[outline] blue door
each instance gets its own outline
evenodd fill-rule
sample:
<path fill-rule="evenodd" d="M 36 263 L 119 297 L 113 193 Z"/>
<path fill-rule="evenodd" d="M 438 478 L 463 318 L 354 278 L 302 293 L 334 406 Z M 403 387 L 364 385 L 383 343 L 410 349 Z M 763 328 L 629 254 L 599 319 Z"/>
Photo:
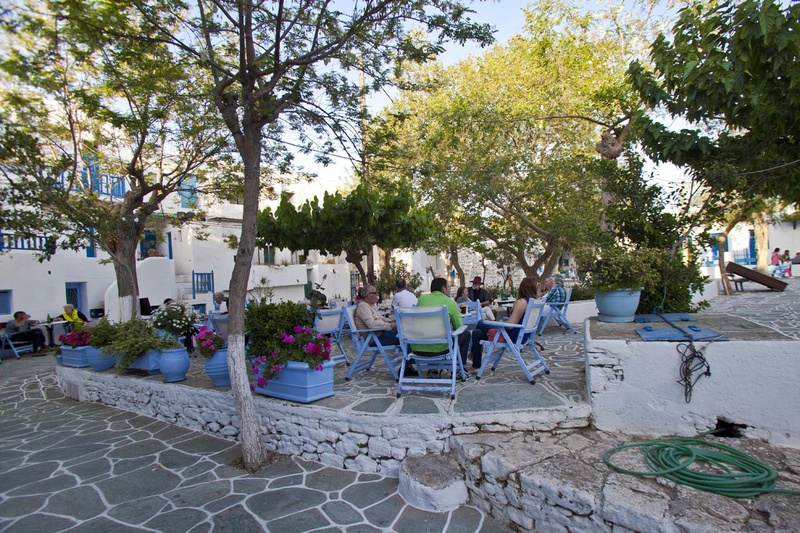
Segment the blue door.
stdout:
<path fill-rule="evenodd" d="M 86 305 L 85 298 L 86 298 L 85 287 L 85 283 L 73 283 L 65 283 L 66 295 L 66 303 L 74 306 L 75 308 L 88 315 L 86 308 L 85 310 Z"/>
<path fill-rule="evenodd" d="M 145 230 L 142 240 L 140 242 L 140 258 L 143 259 L 147 258 L 150 250 L 157 250 L 157 242 L 156 235 L 153 231 Z"/>

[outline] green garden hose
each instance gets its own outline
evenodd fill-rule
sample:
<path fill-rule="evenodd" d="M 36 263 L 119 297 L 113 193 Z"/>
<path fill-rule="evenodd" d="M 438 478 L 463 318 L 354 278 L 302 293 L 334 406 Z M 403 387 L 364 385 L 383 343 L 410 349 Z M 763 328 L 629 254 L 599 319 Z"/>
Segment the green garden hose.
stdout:
<path fill-rule="evenodd" d="M 746 498 L 769 492 L 800 495 L 800 491 L 775 488 L 777 473 L 767 465 L 735 449 L 696 438 L 667 438 L 638 443 L 627 444 L 608 449 L 602 457 L 607 466 L 621 473 L 637 476 L 661 476 L 674 482 L 701 490 L 736 498 Z M 645 463 L 650 468 L 649 472 L 634 471 L 623 468 L 611 462 L 611 457 L 620 451 L 633 448 L 642 448 Z"/>

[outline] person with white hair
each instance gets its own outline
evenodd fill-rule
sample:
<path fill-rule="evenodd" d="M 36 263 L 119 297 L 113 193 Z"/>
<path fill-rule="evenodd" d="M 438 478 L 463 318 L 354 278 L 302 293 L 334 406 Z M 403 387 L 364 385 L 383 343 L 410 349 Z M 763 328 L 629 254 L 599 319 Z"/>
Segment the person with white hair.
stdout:
<path fill-rule="evenodd" d="M 78 310 L 71 304 L 66 304 L 63 308 L 64 312 L 61 316 L 68 324 L 65 325 L 65 331 L 71 331 L 74 326 L 79 326 L 90 321 L 82 312 Z"/>

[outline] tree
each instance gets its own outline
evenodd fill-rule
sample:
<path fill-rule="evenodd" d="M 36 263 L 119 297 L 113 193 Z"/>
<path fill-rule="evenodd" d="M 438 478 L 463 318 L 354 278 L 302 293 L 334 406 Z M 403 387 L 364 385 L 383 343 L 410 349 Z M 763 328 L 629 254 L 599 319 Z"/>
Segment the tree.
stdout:
<path fill-rule="evenodd" d="M 3 87 L 0 108 L 0 170 L 6 182 L 0 193 L 0 227 L 27 238 L 44 233 L 51 245 L 41 251 L 41 259 L 48 259 L 58 248 L 77 249 L 95 243 L 110 255 L 116 275 L 121 316 L 114 319 L 127 320 L 138 313 L 138 282 L 136 272 L 136 250 L 147 224 L 168 195 L 183 189 L 189 177 L 202 183 L 211 160 L 222 164 L 222 148 L 225 144 L 212 108 L 195 92 L 204 84 L 192 66 L 171 61 L 169 49 L 163 43 L 125 36 L 145 31 L 140 21 L 118 17 L 105 7 L 87 4 L 81 8 L 81 17 L 73 17 L 69 5 L 58 4 L 16 5 L 10 8 L 2 28 L 7 47 L 0 65 L 8 83 Z M 106 25 L 105 32 L 97 32 L 83 21 L 93 19 Z M 182 222 L 172 217 L 174 225 Z"/>
<path fill-rule="evenodd" d="M 360 91 L 346 74 L 360 65 L 377 89 L 387 81 L 391 62 L 396 59 L 424 61 L 436 55 L 448 38 L 462 43 L 474 37 L 484 42 L 491 40 L 490 28 L 470 22 L 467 10 L 457 1 L 366 0 L 345 12 L 328 2 L 279 1 L 259 4 L 223 1 L 210 3 L 198 0 L 193 9 L 174 8 L 172 3 L 152 5 L 131 4 L 150 25 L 152 35 L 169 43 L 180 56 L 204 69 L 214 85 L 210 95 L 235 144 L 244 169 L 242 230 L 230 284 L 229 361 L 233 392 L 242 423 L 243 458 L 247 469 L 258 469 L 266 457 L 258 429 L 244 359 L 244 304 L 256 237 L 256 219 L 263 163 L 270 160 L 270 147 L 281 144 L 284 127 L 300 134 L 301 141 L 308 140 L 306 132 L 319 133 L 330 131 L 340 139 L 353 138 L 351 125 L 362 115 L 358 101 Z M 406 23 L 415 21 L 436 37 L 433 44 L 419 45 L 407 37 Z"/>
<path fill-rule="evenodd" d="M 344 197 L 341 193 L 325 194 L 321 203 L 317 197 L 296 209 L 290 202 L 288 195 L 284 195 L 274 213 L 269 207 L 258 214 L 258 244 L 303 251 L 307 254 L 312 249 L 331 255 L 346 254 L 346 259 L 357 268 L 365 283 L 375 284 L 375 272 L 365 272 L 361 260 L 375 246 L 390 249 L 415 247 L 429 237 L 432 230 L 430 217 L 425 209 L 416 207 L 409 187 L 401 184 L 389 184 L 381 192 L 363 182 Z"/>
<path fill-rule="evenodd" d="M 655 159 L 689 167 L 695 175 L 713 190 L 749 197 L 776 197 L 790 204 L 800 200 L 800 164 L 797 133 L 800 129 L 800 72 L 797 67 L 800 50 L 800 4 L 765 0 L 697 2 L 681 10 L 670 36 L 660 35 L 650 49 L 651 70 L 640 60 L 629 67 L 628 78 L 649 111 L 636 118 L 646 152 Z M 669 116 L 668 122 L 678 117 L 689 123 L 682 131 L 673 131 L 656 118 L 665 111 Z"/>
<path fill-rule="evenodd" d="M 411 89 L 372 126 L 370 162 L 373 180 L 382 173 L 388 181 L 403 176 L 412 179 L 418 199 L 432 210 L 439 231 L 433 245 L 448 252 L 461 277 L 456 250 L 469 247 L 491 256 L 496 253 L 510 253 L 528 276 L 542 267 L 549 272 L 556 266 L 563 251 L 586 240 L 600 210 L 601 183 L 590 162 L 600 150 L 602 156 L 616 160 L 629 131 L 627 120 L 636 102 L 624 80 L 625 65 L 636 47 L 631 44 L 639 34 L 624 24 L 615 25 L 593 13 L 581 13 L 569 6 L 542 0 L 527 12 L 526 35 L 513 38 L 507 46 L 497 46 L 481 56 L 445 70 L 438 66 L 410 71 L 403 84 Z"/>

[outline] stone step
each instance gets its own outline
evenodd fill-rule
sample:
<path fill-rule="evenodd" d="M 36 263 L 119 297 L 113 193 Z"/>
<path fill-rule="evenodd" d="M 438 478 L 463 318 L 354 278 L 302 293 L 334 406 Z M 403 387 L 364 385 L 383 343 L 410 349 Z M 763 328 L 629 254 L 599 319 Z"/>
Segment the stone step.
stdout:
<path fill-rule="evenodd" d="M 468 493 L 464 478 L 463 470 L 452 454 L 430 454 L 422 456 L 410 456 L 403 460 L 399 473 L 398 493 L 410 505 L 419 509 L 435 512 L 445 512 L 455 510 L 467 502 L 468 498 Z"/>

